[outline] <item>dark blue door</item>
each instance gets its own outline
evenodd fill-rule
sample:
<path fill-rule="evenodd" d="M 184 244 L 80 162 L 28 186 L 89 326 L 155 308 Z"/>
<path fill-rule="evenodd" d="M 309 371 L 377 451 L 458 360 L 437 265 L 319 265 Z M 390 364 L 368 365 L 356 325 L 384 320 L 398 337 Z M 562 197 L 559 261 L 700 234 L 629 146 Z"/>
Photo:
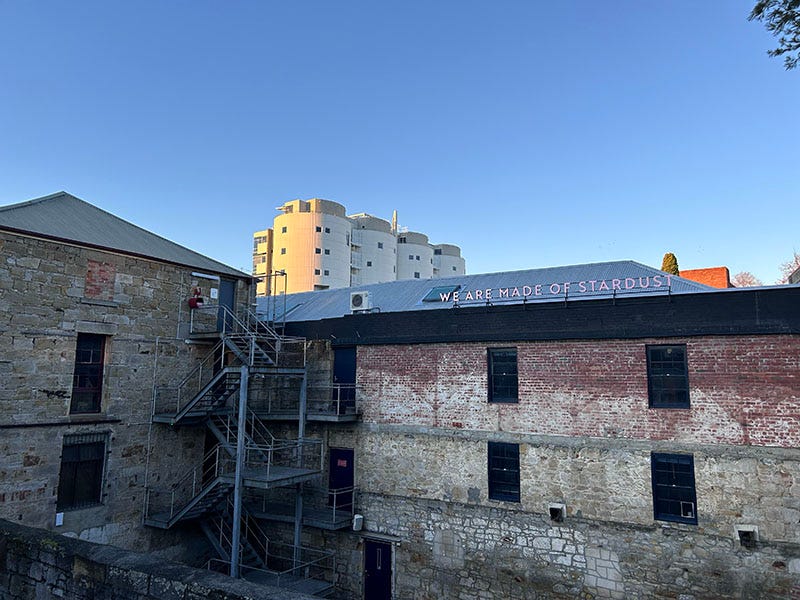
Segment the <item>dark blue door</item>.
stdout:
<path fill-rule="evenodd" d="M 334 348 L 333 381 L 334 385 L 332 394 L 332 399 L 337 402 L 338 410 L 338 414 L 344 414 L 351 411 L 354 406 L 355 402 L 356 362 L 356 347 L 353 346 L 349 347 Z"/>
<path fill-rule="evenodd" d="M 235 299 L 235 281 L 226 279 L 220 279 L 219 299 L 218 303 L 220 307 L 224 307 L 231 313 L 234 313 Z M 232 326 L 232 316 L 221 308 L 219 309 L 217 326 L 219 331 L 223 331 L 223 324 L 227 330 L 230 330 Z"/>
<path fill-rule="evenodd" d="M 369 540 L 365 540 L 364 600 L 391 600 L 391 595 L 392 574 L 391 570 L 392 560 L 392 547 L 390 543 Z"/>
<path fill-rule="evenodd" d="M 335 493 L 332 490 L 339 490 L 347 488 L 352 488 L 354 484 L 354 450 L 349 448 L 330 448 L 329 469 L 329 505 L 336 507 L 336 510 L 350 511 L 352 507 L 353 497 L 353 491 Z"/>

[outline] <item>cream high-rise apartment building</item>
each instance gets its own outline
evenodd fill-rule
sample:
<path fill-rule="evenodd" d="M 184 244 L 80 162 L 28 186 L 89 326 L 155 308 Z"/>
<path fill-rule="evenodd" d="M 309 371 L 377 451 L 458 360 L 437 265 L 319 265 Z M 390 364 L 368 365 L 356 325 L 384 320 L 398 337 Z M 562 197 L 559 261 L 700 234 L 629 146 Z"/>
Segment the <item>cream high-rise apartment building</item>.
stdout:
<path fill-rule="evenodd" d="M 395 217 L 392 222 L 364 213 L 347 215 L 344 205 L 327 200 L 314 198 L 307 200 L 293 200 L 280 206 L 272 228 L 254 233 L 253 256 L 253 274 L 262 278 L 257 287 L 258 296 L 346 287 L 404 279 L 419 278 L 427 279 L 466 274 L 465 261 L 458 246 L 449 244 L 431 245 L 426 234 L 398 230 Z"/>

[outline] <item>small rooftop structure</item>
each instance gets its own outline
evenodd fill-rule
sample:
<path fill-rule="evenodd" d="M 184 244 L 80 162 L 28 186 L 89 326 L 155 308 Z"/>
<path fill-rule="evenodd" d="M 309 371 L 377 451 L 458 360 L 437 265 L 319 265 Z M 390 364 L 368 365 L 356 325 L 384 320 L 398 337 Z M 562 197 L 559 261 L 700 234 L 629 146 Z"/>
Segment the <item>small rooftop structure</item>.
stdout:
<path fill-rule="evenodd" d="M 680 277 L 701 283 L 719 289 L 724 289 L 733 287 L 730 281 L 730 276 L 728 268 L 724 266 L 716 267 L 686 270 L 680 270 Z"/>

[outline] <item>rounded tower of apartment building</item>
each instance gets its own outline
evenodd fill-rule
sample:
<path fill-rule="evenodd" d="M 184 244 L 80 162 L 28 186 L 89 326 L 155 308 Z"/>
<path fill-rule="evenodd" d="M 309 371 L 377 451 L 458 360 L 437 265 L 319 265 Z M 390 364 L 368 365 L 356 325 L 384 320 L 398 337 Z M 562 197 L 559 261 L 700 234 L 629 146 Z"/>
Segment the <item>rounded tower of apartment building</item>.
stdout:
<path fill-rule="evenodd" d="M 293 200 L 276 209 L 284 213 L 274 218 L 273 235 L 272 270 L 286 272 L 285 289 L 287 293 L 345 287 L 350 286 L 350 237 L 352 225 L 346 214 L 344 206 L 335 202 L 316 198 L 305 201 Z M 276 280 L 273 295 L 285 292 L 281 281 Z"/>
<path fill-rule="evenodd" d="M 416 232 L 398 232 L 397 237 L 397 279 L 431 279 L 434 273 L 433 248 L 429 243 L 426 235 Z"/>
<path fill-rule="evenodd" d="M 351 285 L 358 285 L 391 281 L 396 279 L 396 267 L 397 239 L 393 233 L 391 225 L 388 221 L 365 213 L 359 213 L 349 216 L 353 226 L 351 237 L 352 251 L 352 262 Z"/>
<path fill-rule="evenodd" d="M 465 260 L 461 255 L 461 251 L 459 247 L 451 244 L 433 244 L 433 253 L 434 277 L 439 278 L 466 274 Z"/>

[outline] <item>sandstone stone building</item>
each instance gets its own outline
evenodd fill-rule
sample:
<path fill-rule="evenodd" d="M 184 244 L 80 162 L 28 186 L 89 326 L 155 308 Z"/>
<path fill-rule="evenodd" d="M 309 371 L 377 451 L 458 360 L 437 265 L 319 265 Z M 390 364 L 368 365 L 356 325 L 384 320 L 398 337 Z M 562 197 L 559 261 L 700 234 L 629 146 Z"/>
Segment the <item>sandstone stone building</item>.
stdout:
<path fill-rule="evenodd" d="M 139 550 L 240 576 L 264 585 L 327 593 L 333 590 L 332 555 L 301 547 L 304 484 L 319 481 L 325 452 L 321 440 L 303 439 L 307 394 L 304 340 L 287 338 L 256 319 L 250 309 L 255 296 L 251 276 L 152 234 L 64 192 L 0 209 L 0 333 L 0 518 L 85 540 Z M 295 529 L 288 545 L 273 543 L 249 511 L 266 491 L 287 491 L 292 503 L 288 515 L 277 515 Z M 65 591 L 27 573 L 0 574 L 0 596 L 43 597 Z M 322 527 L 349 526 L 349 514 L 326 487 Z M 330 422 L 353 420 L 352 411 L 331 409 L 331 389 L 326 387 L 326 402 L 316 413 Z M 288 411 L 290 426 L 267 427 L 254 411 L 259 406 L 272 415 Z"/>
<path fill-rule="evenodd" d="M 324 343 L 338 374 L 349 372 L 356 385 L 361 421 L 326 433 L 329 445 L 352 457 L 362 531 L 310 532 L 317 543 L 337 552 L 341 587 L 355 598 L 671 598 L 800 598 L 800 286 L 719 290 L 627 262 L 418 281 L 399 282 L 289 296 L 285 308 L 288 332 Z M 372 310 L 353 309 L 351 293 L 370 294 Z"/>
<path fill-rule="evenodd" d="M 287 295 L 281 304 L 262 297 L 256 318 L 251 277 L 166 240 L 62 192 L 0 210 L 0 451 L 0 519 L 174 559 L 269 586 L 367 600 L 390 598 L 792 598 L 800 595 L 800 285 L 750 289 L 715 289 L 629 261 L 424 280 L 414 279 Z M 37 538 L 24 542 L 25 534 L 0 524 L 1 543 L 13 560 L 0 561 L 0 596 L 32 598 L 56 594 L 45 571 L 60 581 L 69 575 L 51 551 L 57 546 L 111 595 L 146 580 L 147 592 L 130 598 L 163 597 L 157 564 L 128 574 L 131 558 Z M 200 590 L 212 581 L 174 570 Z M 263 597 L 293 597 L 289 591 L 265 591 Z M 240 597 L 258 597 L 245 585 Z"/>

